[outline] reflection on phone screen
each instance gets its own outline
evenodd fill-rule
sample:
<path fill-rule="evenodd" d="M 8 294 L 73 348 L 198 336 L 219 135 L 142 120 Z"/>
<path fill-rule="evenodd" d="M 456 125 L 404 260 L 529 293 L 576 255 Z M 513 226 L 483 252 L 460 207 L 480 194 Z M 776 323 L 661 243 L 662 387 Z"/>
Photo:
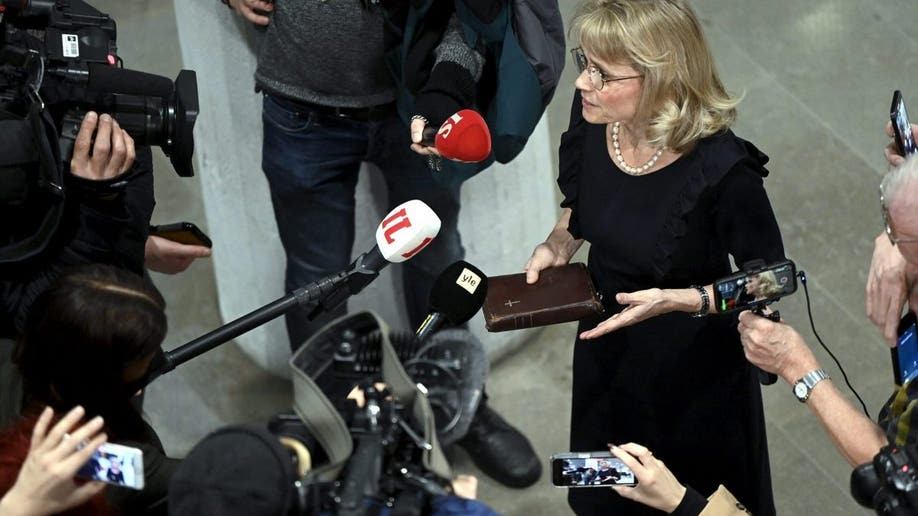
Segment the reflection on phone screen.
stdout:
<path fill-rule="evenodd" d="M 899 377 L 903 385 L 918 376 L 918 334 L 918 330 L 914 321 L 903 331 L 899 335 L 897 349 L 899 369 Z"/>
<path fill-rule="evenodd" d="M 561 470 L 560 481 L 557 485 L 564 487 L 577 487 L 624 484 L 631 485 L 635 484 L 635 478 L 633 473 L 624 462 L 614 456 L 606 458 L 577 458 L 561 459 Z"/>
<path fill-rule="evenodd" d="M 777 299 L 790 294 L 796 290 L 795 271 L 790 264 L 745 275 L 733 276 L 727 281 L 717 281 L 714 285 L 717 304 L 716 309 L 721 312 L 750 308 L 759 302 Z"/>
<path fill-rule="evenodd" d="M 91 457 L 89 461 L 80 468 L 76 475 L 82 478 L 98 480 L 107 483 L 137 489 L 143 489 L 142 453 L 137 449 L 106 443 L 101 446 Z"/>

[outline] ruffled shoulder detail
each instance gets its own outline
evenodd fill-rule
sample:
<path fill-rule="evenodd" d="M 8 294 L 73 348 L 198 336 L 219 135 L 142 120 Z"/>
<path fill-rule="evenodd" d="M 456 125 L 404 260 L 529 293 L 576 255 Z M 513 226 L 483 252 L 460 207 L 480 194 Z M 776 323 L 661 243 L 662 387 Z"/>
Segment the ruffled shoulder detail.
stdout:
<path fill-rule="evenodd" d="M 574 96 L 571 111 L 569 127 L 562 135 L 559 152 L 559 172 L 557 183 L 563 196 L 561 208 L 571 208 L 572 212 L 568 229 L 569 233 L 576 238 L 581 238 L 577 213 L 577 201 L 579 185 L 580 168 L 582 163 L 582 154 L 585 130 L 588 125 L 582 116 L 581 95 L 578 89 Z"/>
<path fill-rule="evenodd" d="M 671 268 L 673 255 L 688 226 L 687 221 L 689 213 L 695 209 L 702 194 L 710 188 L 715 186 L 742 161 L 746 161 L 750 167 L 764 178 L 770 173 L 764 166 L 770 158 L 749 142 L 738 137 L 730 130 L 725 131 L 702 139 L 688 158 L 687 177 L 680 193 L 667 215 L 655 249 L 652 267 L 656 282 L 662 281 Z"/>

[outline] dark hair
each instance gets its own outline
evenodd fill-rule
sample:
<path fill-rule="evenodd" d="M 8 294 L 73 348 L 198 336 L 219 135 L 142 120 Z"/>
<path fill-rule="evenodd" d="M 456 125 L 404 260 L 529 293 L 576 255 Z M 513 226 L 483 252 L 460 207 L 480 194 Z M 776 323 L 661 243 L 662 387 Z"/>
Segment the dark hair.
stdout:
<path fill-rule="evenodd" d="M 76 268 L 63 275 L 36 299 L 29 312 L 15 352 L 15 360 L 23 376 L 25 401 L 50 405 L 62 413 L 76 405 L 83 405 L 88 415 L 101 414 L 113 433 L 131 433 L 138 429 L 139 415 L 130 407 L 130 399 L 136 390 L 123 379 L 125 365 L 162 353 L 160 346 L 165 336 L 167 327 L 163 299 L 154 288 L 137 275 L 111 266 L 95 264 Z"/>

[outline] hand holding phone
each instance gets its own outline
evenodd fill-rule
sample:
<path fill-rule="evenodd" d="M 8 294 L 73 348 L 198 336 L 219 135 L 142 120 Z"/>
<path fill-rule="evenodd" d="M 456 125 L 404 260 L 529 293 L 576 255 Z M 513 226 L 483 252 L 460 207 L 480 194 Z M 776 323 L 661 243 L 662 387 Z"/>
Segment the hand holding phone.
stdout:
<path fill-rule="evenodd" d="M 77 426 L 84 415 L 83 407 L 76 406 L 52 427 L 50 427 L 54 412 L 50 407 L 44 409 L 33 428 L 30 449 L 13 486 L 0 500 L 0 513 L 6 514 L 7 510 L 33 514 L 56 514 L 82 504 L 102 491 L 105 485 L 97 482 L 75 483 L 73 478 L 95 449 L 105 442 L 106 437 L 102 430 L 103 422 L 101 418 L 95 418 L 81 426 Z M 88 443 L 77 447 L 77 443 Z M 58 467 L 53 471 L 50 465 Z"/>
<path fill-rule="evenodd" d="M 657 458 L 645 447 L 635 443 L 627 443 L 619 447 L 611 446 L 611 452 L 634 472 L 636 485 L 632 487 L 613 486 L 612 488 L 621 496 L 638 502 L 666 513 L 672 513 L 681 502 L 685 494 L 686 489 L 662 461 Z"/>
<path fill-rule="evenodd" d="M 918 151 L 906 108 L 900 90 L 895 90 L 890 110 L 890 117 L 896 146 L 899 154 L 904 157 L 910 156 Z"/>

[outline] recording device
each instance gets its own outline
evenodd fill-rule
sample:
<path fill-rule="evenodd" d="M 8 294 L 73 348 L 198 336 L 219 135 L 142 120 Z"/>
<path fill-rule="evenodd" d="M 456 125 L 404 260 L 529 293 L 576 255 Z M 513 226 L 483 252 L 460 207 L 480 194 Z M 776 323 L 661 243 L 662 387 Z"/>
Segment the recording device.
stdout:
<path fill-rule="evenodd" d="M 138 448 L 111 443 L 103 443 L 83 466 L 77 471 L 77 476 L 81 478 L 100 481 L 110 484 L 140 490 L 144 489 L 144 477 L 143 452 Z"/>
<path fill-rule="evenodd" d="M 715 308 L 719 313 L 741 310 L 752 310 L 758 314 L 776 320 L 780 320 L 780 315 L 767 314 L 763 312 L 765 306 L 795 292 L 797 287 L 796 279 L 797 273 L 794 263 L 790 259 L 766 265 L 763 260 L 755 260 L 744 265 L 744 270 L 714 282 L 714 298 Z"/>
<path fill-rule="evenodd" d="M 349 297 L 358 293 L 377 277 L 380 271 L 391 263 L 400 263 L 411 258 L 426 247 L 438 234 L 441 223 L 439 217 L 421 200 L 410 200 L 394 208 L 383 220 L 378 227 L 375 234 L 376 246 L 362 254 L 344 271 L 299 288 L 276 300 L 173 350 L 165 353 L 161 367 L 150 378 L 148 383 L 161 375 L 169 372 L 179 365 L 216 347 L 297 307 L 315 306 L 310 314 L 311 319 L 325 311 L 332 311 Z"/>
<path fill-rule="evenodd" d="M 454 326 L 463 324 L 473 317 L 482 307 L 487 291 L 488 278 L 481 270 L 465 261 L 457 261 L 449 266 L 439 275 L 434 284 L 429 295 L 428 310 L 429 314 L 416 331 L 417 340 L 423 342 L 431 335 L 447 324 Z"/>
<path fill-rule="evenodd" d="M 918 151 L 918 146 L 915 142 L 904 101 L 900 91 L 895 89 L 890 111 L 890 117 L 896 145 L 898 150 L 901 155 L 907 157 Z"/>
<path fill-rule="evenodd" d="M 916 324 L 916 314 L 910 310 L 900 321 L 898 328 L 897 346 L 890 350 L 895 384 L 902 386 L 918 376 L 918 324 Z"/>
<path fill-rule="evenodd" d="M 479 113 L 470 109 L 463 109 L 449 117 L 435 133 L 433 128 L 425 129 L 422 144 L 435 147 L 444 158 L 460 162 L 475 163 L 485 160 L 491 153 L 491 138 L 489 129 L 485 121 Z"/>
<path fill-rule="evenodd" d="M 329 513 L 341 515 L 376 514 L 377 507 L 389 506 L 394 514 L 428 514 L 425 509 L 433 498 L 447 494 L 446 487 L 451 476 L 446 458 L 442 453 L 430 410 L 430 392 L 439 385 L 450 385 L 447 375 L 426 378 L 422 386 L 412 371 L 411 358 L 418 359 L 421 352 L 404 349 L 412 343 L 390 341 L 390 329 L 372 312 L 361 312 L 340 318 L 328 324 L 295 353 L 290 361 L 294 387 L 294 408 L 304 427 L 309 430 L 327 453 L 328 469 L 343 463 L 342 473 L 323 486 L 318 486 L 320 506 Z M 363 390 L 367 401 L 362 407 L 346 398 L 356 384 Z M 322 414 L 330 404 L 336 407 L 333 414 Z M 321 472 L 302 482 L 307 484 L 322 476 Z M 377 382 L 383 382 L 387 385 L 381 389 Z"/>
<path fill-rule="evenodd" d="M 777 310 L 765 312 L 767 305 L 795 292 L 797 287 L 797 273 L 794 263 L 789 260 L 785 260 L 766 265 L 764 260 L 758 259 L 745 263 L 742 271 L 716 281 L 713 285 L 715 310 L 720 313 L 742 310 L 749 310 L 758 315 L 776 322 L 780 320 L 780 314 Z M 759 382 L 763 385 L 771 385 L 777 382 L 777 375 L 758 369 Z"/>
<path fill-rule="evenodd" d="M 196 245 L 208 247 L 212 247 L 212 241 L 207 235 L 194 224 L 189 222 L 180 222 L 163 225 L 155 225 L 150 227 L 149 232 L 150 236 L 156 236 L 179 243 L 189 245 Z"/>
<path fill-rule="evenodd" d="M 74 141 L 84 114 L 91 110 L 112 115 L 139 145 L 161 146 L 180 176 L 192 176 L 193 128 L 198 112 L 198 98 L 196 78 L 194 71 L 182 70 L 174 82 L 164 77 L 123 68 L 117 53 L 115 20 L 81 0 L 0 0 L 0 109 L 23 116 L 36 104 L 40 110 L 48 108 L 52 114 L 59 134 L 62 159 L 67 162 L 72 154 Z M 43 31 L 43 39 L 39 40 L 26 31 Z"/>
<path fill-rule="evenodd" d="M 912 515 L 918 513 L 918 471 L 915 466 L 918 462 L 918 449 L 913 445 L 902 447 L 891 444 L 883 447 L 871 462 L 859 466 L 853 470 L 850 479 L 850 490 L 853 497 L 861 506 L 874 509 L 878 515 Z"/>
<path fill-rule="evenodd" d="M 551 456 L 552 484 L 556 487 L 580 488 L 587 487 L 606 487 L 616 485 L 635 486 L 638 482 L 632 470 L 620 459 L 607 451 L 583 452 L 559 453 Z"/>

